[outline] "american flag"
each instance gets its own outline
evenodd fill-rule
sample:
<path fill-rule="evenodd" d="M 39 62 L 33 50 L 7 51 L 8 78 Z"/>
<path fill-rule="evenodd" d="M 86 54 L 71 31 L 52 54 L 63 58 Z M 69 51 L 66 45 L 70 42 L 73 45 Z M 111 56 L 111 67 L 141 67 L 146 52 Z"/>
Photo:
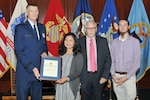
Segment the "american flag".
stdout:
<path fill-rule="evenodd" d="M 7 47 L 6 49 L 7 45 L 6 47 L 6 41 L 7 37 L 6 34 L 6 30 L 8 26 L 5 20 L 5 19 L 2 14 L 2 12 L 0 9 L 0 79 L 5 73 L 5 71 L 6 73 L 9 68 L 9 64 L 7 60 Z"/>

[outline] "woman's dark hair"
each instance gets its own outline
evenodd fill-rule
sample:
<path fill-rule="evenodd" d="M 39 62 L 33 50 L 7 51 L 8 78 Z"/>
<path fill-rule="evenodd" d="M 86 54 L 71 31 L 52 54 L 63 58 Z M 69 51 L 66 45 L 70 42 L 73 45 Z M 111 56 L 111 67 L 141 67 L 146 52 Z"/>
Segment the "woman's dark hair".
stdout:
<path fill-rule="evenodd" d="M 64 44 L 64 42 L 67 36 L 72 36 L 74 40 L 75 43 L 73 47 L 73 55 L 75 55 L 79 52 L 81 52 L 80 46 L 79 46 L 77 38 L 75 34 L 71 32 L 70 32 L 66 34 L 65 33 L 64 39 L 63 37 L 62 42 L 60 46 L 59 47 L 59 55 L 64 55 L 66 53 L 66 49 L 67 49 Z"/>

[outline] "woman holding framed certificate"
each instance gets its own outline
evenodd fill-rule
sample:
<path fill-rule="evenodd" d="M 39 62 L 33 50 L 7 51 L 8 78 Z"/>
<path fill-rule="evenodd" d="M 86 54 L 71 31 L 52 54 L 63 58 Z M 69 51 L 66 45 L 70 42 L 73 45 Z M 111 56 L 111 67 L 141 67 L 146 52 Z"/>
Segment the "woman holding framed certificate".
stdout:
<path fill-rule="evenodd" d="M 59 48 L 59 54 L 62 58 L 62 73 L 61 79 L 56 81 L 56 96 L 55 100 L 80 100 L 80 81 L 79 77 L 82 71 L 83 65 L 83 59 L 80 48 L 78 44 L 78 41 L 75 34 L 73 33 L 69 33 L 65 35 L 62 41 L 62 43 Z"/>

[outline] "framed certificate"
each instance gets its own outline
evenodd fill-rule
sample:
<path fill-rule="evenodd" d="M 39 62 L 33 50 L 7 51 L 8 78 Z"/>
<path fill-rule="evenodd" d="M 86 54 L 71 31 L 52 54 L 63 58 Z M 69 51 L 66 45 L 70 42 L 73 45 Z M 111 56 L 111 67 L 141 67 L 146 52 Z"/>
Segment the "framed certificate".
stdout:
<path fill-rule="evenodd" d="M 51 81 L 59 80 L 61 75 L 61 58 L 51 57 L 42 57 L 41 63 L 40 74 L 40 79 L 43 80 L 53 80 Z"/>

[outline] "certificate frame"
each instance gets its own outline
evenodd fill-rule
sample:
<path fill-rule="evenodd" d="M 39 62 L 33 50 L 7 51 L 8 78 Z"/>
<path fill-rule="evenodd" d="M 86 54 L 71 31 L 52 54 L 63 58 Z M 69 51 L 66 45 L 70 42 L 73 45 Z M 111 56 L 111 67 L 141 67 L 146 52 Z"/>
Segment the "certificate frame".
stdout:
<path fill-rule="evenodd" d="M 42 57 L 41 61 L 40 74 L 40 80 L 48 80 L 55 81 L 60 79 L 61 75 L 61 58 L 57 57 Z"/>

